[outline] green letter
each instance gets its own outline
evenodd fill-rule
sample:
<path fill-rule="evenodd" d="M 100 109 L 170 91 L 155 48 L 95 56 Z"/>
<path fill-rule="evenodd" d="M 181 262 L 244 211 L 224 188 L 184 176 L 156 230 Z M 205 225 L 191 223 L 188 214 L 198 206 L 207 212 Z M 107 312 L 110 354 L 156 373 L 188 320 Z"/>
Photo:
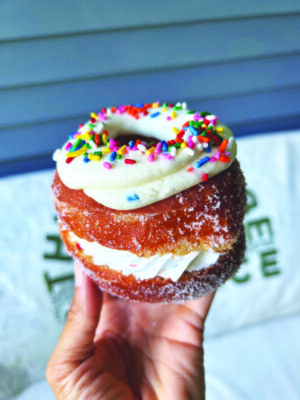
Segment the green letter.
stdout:
<path fill-rule="evenodd" d="M 277 250 L 273 249 L 275 250 L 272 250 L 260 253 L 261 263 L 261 267 L 263 275 L 263 276 L 267 277 L 277 275 L 281 272 L 279 268 L 274 266 L 277 266 L 277 262 L 276 258 Z"/>

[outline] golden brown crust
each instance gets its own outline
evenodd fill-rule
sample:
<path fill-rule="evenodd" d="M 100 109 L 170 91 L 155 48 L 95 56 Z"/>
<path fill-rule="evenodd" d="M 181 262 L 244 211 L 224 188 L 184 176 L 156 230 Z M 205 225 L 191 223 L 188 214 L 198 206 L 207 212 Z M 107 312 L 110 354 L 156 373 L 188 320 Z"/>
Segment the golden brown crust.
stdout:
<path fill-rule="evenodd" d="M 95 241 L 104 246 L 114 249 L 127 250 L 140 256 L 149 256 L 159 253 L 185 254 L 194 249 L 205 248 L 211 248 L 222 253 L 232 248 L 240 231 L 245 211 L 246 201 L 244 176 L 236 159 L 229 168 L 206 182 L 202 183 L 164 200 L 139 209 L 126 211 L 114 210 L 103 206 L 87 196 L 82 190 L 72 190 L 65 186 L 56 172 L 52 186 L 54 202 L 59 217 L 65 229 L 72 231 L 78 236 L 89 241 Z"/>
<path fill-rule="evenodd" d="M 235 273 L 240 265 L 243 259 L 245 248 L 245 238 L 244 229 L 241 228 L 238 238 L 231 250 L 220 256 L 218 260 L 213 266 L 197 271 L 189 272 L 185 272 L 177 282 L 159 277 L 156 277 L 152 279 L 140 280 L 131 275 L 127 276 L 110 269 L 106 266 L 98 266 L 94 264 L 91 257 L 84 254 L 82 250 L 76 246 L 75 242 L 70 240 L 68 231 L 61 230 L 62 238 L 69 252 L 75 259 L 80 261 L 85 270 L 96 282 L 100 288 L 112 294 L 128 299 L 136 301 L 143 301 L 153 303 L 162 303 L 181 302 L 194 299 L 204 295 L 214 290 Z"/>

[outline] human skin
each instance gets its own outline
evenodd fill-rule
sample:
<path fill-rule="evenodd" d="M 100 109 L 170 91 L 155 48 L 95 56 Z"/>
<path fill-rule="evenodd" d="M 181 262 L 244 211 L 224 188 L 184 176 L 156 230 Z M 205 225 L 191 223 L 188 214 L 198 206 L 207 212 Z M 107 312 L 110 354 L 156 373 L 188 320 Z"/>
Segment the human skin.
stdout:
<path fill-rule="evenodd" d="M 61 336 L 48 364 L 46 374 L 50 386 L 59 400 L 106 400 L 119 399 L 123 400 L 140 399 L 146 400 L 167 399 L 177 400 L 194 399 L 200 400 L 205 398 L 205 389 L 203 359 L 203 334 L 204 324 L 214 293 L 193 301 L 189 301 L 181 304 L 160 304 L 136 303 L 116 298 L 101 292 L 91 279 L 86 276 L 79 265 L 75 265 L 75 279 L 76 283 L 73 300 L 66 323 Z"/>

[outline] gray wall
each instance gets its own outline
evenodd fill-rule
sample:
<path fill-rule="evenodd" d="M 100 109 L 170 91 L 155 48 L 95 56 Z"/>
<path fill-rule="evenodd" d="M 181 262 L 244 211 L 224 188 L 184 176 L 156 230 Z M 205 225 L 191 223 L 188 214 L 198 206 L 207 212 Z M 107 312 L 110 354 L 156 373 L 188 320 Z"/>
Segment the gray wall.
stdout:
<path fill-rule="evenodd" d="M 43 1 L 33 0 L 1 0 L 0 5 L 0 175 L 52 166 L 51 155 L 54 148 L 60 145 L 79 122 L 85 121 L 90 112 L 102 106 L 157 100 L 170 101 L 185 100 L 193 108 L 212 111 L 233 128 L 237 136 L 273 130 L 281 130 L 300 127 L 300 0 L 268 0 L 235 1 L 209 0 L 174 1 L 70 0 Z"/>

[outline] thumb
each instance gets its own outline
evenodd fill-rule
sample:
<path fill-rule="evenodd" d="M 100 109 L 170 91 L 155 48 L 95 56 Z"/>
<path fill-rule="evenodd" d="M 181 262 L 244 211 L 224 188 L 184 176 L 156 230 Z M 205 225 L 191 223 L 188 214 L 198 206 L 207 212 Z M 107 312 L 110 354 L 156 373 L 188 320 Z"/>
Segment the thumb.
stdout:
<path fill-rule="evenodd" d="M 84 272 L 81 266 L 75 263 L 75 287 L 73 300 L 71 305 L 66 323 L 57 345 L 49 361 L 47 369 L 47 378 L 57 370 L 60 374 L 65 376 L 75 368 L 79 364 L 91 355 L 94 349 L 94 338 L 96 329 L 99 322 L 100 314 L 102 303 L 102 293 L 96 285 Z"/>

